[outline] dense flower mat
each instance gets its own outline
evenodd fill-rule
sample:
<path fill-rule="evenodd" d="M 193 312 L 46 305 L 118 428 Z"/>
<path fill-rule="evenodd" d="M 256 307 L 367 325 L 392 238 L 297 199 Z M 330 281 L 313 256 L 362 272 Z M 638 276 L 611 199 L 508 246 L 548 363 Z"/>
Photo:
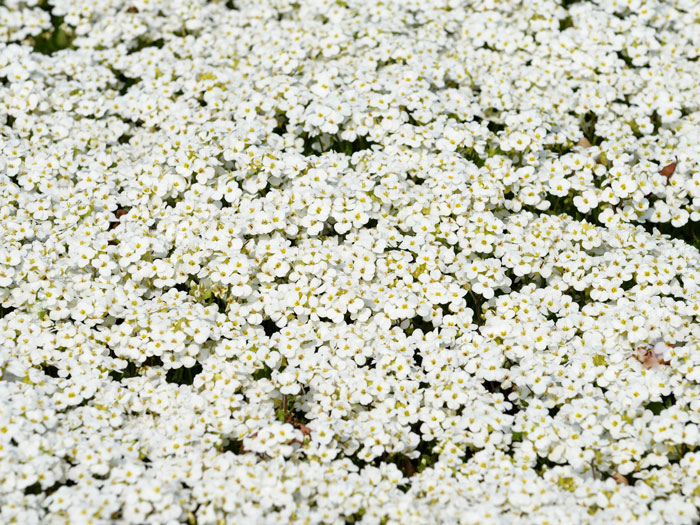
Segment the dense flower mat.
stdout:
<path fill-rule="evenodd" d="M 254 0 L 5 0 L 0 8 L 0 509 L 1 523 L 241 523 L 505 523 L 693 523 L 700 505 L 700 227 L 700 3 L 690 0 L 660 1 Z"/>

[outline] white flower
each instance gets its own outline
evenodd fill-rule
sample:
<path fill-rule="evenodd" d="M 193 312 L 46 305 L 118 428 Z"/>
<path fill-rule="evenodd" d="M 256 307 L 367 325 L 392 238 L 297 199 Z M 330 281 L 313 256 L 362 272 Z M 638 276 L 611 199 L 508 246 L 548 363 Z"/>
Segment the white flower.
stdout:
<path fill-rule="evenodd" d="M 382 521 L 409 522 L 503 520 L 574 522 L 596 505 L 592 521 L 693 523 L 698 460 L 685 449 L 698 441 L 697 361 L 700 263 L 691 230 L 700 217 L 699 137 L 692 66 L 698 51 L 692 15 L 670 2 L 660 15 L 674 24 L 672 38 L 660 27 L 655 10 L 629 4 L 499 2 L 497 10 L 436 2 L 370 3 L 321 9 L 312 2 L 173 2 L 170 11 L 152 3 L 51 2 L 52 17 L 34 1 L 4 3 L 0 10 L 2 104 L 0 126 L 0 423 L 2 522 L 87 521 L 236 523 Z"/>
<path fill-rule="evenodd" d="M 594 190 L 589 189 L 584 191 L 581 195 L 574 197 L 573 202 L 579 212 L 586 214 L 598 205 L 598 202 L 596 194 Z"/>

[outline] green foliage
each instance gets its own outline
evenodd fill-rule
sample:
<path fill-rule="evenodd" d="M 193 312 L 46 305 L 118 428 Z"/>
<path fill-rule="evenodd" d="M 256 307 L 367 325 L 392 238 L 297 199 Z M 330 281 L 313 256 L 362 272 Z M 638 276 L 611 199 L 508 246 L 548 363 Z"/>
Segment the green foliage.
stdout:
<path fill-rule="evenodd" d="M 266 365 L 264 365 L 262 369 L 258 369 L 255 373 L 254 371 L 253 377 L 256 381 L 261 379 L 263 378 L 270 379 L 271 377 L 272 369 Z"/>
<path fill-rule="evenodd" d="M 57 51 L 59 51 L 70 47 L 72 42 L 73 38 L 64 28 L 63 26 L 58 26 L 53 31 L 44 33 L 34 38 L 34 50 L 43 54 L 50 55 Z"/>
<path fill-rule="evenodd" d="M 41 494 L 42 490 L 41 484 L 38 481 L 33 484 L 29 486 L 24 489 L 24 494 L 27 495 L 36 495 Z"/>
<path fill-rule="evenodd" d="M 586 2 L 588 0 L 562 0 L 561 2 L 561 6 L 566 9 L 568 9 L 573 5 L 577 4 L 578 3 Z"/>
<path fill-rule="evenodd" d="M 58 376 L 58 371 L 57 367 L 53 365 L 43 364 L 41 367 L 44 373 L 48 376 L 53 378 L 57 378 Z"/>
<path fill-rule="evenodd" d="M 664 410 L 674 405 L 676 401 L 675 396 L 671 394 L 667 396 L 662 396 L 661 400 L 659 401 L 650 402 L 645 405 L 645 408 L 651 411 L 655 415 L 659 415 Z"/>
<path fill-rule="evenodd" d="M 180 385 L 192 385 L 195 377 L 204 369 L 200 363 L 197 363 L 193 366 L 188 368 L 184 367 L 181 367 L 177 369 L 169 369 L 166 375 L 166 381 L 169 383 L 174 383 Z"/>
<path fill-rule="evenodd" d="M 334 135 L 325 134 L 317 135 L 310 135 L 305 132 L 298 135 L 304 140 L 303 153 L 306 156 L 318 155 L 330 151 L 341 153 L 351 156 L 353 153 L 371 148 L 375 143 L 362 136 L 357 137 L 354 141 L 342 140 L 338 134 Z"/>
<path fill-rule="evenodd" d="M 138 370 L 136 365 L 132 361 L 127 361 L 127 366 L 120 371 L 116 370 L 109 373 L 110 377 L 116 381 L 121 381 L 124 379 L 135 377 L 138 375 Z"/>
<path fill-rule="evenodd" d="M 584 134 L 584 137 L 589 141 L 591 145 L 599 145 L 601 141 L 599 137 L 595 134 L 595 127 L 597 123 L 598 119 L 597 115 L 593 112 L 589 112 L 581 117 L 581 128 Z"/>
<path fill-rule="evenodd" d="M 700 225 L 696 222 L 688 221 L 683 227 L 675 227 L 669 223 L 665 223 L 661 224 L 648 222 L 643 223 L 642 225 L 647 232 L 653 235 L 655 230 L 662 234 L 667 235 L 671 238 L 681 240 L 699 250 L 700 250 Z"/>
<path fill-rule="evenodd" d="M 485 321 L 484 313 L 483 308 L 485 301 L 484 297 L 470 290 L 467 294 L 465 298 L 467 307 L 473 310 L 474 314 L 473 318 L 473 322 L 478 326 L 483 326 Z"/>
<path fill-rule="evenodd" d="M 144 37 L 140 37 L 135 41 L 135 45 L 129 50 L 129 54 L 135 53 L 149 47 L 162 48 L 165 43 L 162 38 L 156 39 L 152 39 Z"/>
<path fill-rule="evenodd" d="M 4 317 L 16 309 L 13 307 L 6 307 L 0 306 L 0 319 L 4 318 Z"/>
<path fill-rule="evenodd" d="M 72 30 L 68 25 L 64 24 L 64 17 L 52 15 L 52 6 L 45 0 L 37 6 L 50 14 L 52 29 L 48 30 L 33 38 L 33 47 L 35 51 L 43 54 L 50 55 L 58 51 L 71 47 L 74 37 Z"/>
<path fill-rule="evenodd" d="M 243 440 L 234 439 L 228 438 L 230 439 L 225 440 L 221 447 L 221 450 L 231 452 L 238 455 L 244 452 L 243 444 Z"/>

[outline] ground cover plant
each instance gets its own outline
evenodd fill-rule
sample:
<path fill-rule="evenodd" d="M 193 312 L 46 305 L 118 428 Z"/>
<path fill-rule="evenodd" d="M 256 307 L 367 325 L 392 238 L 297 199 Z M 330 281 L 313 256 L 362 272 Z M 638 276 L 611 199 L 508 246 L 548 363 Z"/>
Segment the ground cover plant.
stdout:
<path fill-rule="evenodd" d="M 422 523 L 696 523 L 700 504 L 700 68 L 700 3 L 694 1 L 282 0 L 5 0 L 0 7 L 0 478 L 0 522 L 29 524 Z"/>

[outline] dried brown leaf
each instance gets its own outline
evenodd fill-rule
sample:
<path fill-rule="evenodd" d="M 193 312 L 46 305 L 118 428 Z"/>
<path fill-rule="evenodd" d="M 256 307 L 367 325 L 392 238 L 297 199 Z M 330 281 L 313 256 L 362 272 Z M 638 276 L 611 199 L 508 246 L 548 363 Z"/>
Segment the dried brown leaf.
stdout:
<path fill-rule="evenodd" d="M 117 221 L 111 221 L 110 224 L 110 229 L 112 229 L 116 228 L 119 224 L 121 220 L 121 217 L 127 214 L 128 214 L 129 210 L 124 208 L 118 208 L 114 213 L 116 220 Z"/>
<path fill-rule="evenodd" d="M 645 369 L 651 369 L 656 368 L 660 365 L 669 365 L 668 361 L 660 358 L 655 354 L 650 347 L 645 347 L 639 346 L 634 353 L 634 357 L 642 364 Z"/>
<path fill-rule="evenodd" d="M 629 483 L 625 477 L 621 474 L 619 472 L 615 472 L 611 477 L 615 480 L 617 484 L 626 486 L 630 484 Z"/>
<path fill-rule="evenodd" d="M 673 175 L 676 169 L 678 162 L 677 157 L 676 160 L 673 162 L 665 166 L 660 172 L 660 174 L 668 179 Z"/>
<path fill-rule="evenodd" d="M 576 144 L 576 146 L 584 148 L 591 148 L 592 146 L 591 142 L 587 139 L 588 138 L 582 137 Z"/>

